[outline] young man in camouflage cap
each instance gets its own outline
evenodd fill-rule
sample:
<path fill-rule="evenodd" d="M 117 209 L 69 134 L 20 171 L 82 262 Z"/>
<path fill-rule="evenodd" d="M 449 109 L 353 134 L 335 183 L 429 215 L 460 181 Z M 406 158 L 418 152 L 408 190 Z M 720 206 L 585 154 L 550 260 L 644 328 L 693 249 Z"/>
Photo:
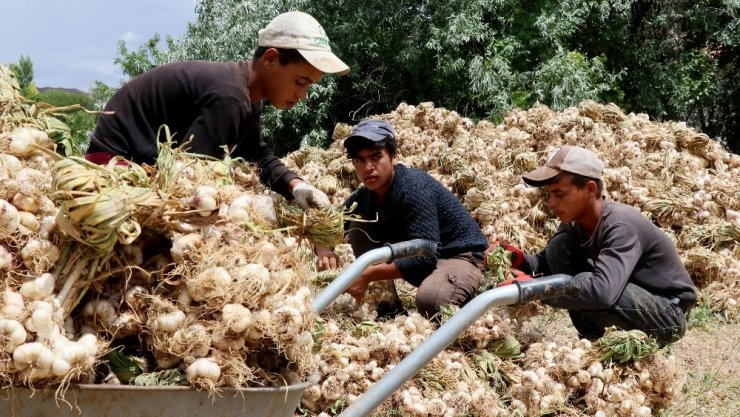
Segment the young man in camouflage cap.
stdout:
<path fill-rule="evenodd" d="M 576 298 L 561 297 L 543 301 L 547 304 L 567 309 L 574 325 L 582 337 L 595 339 L 603 335 L 605 327 L 614 326 L 625 330 L 638 329 L 655 338 L 661 344 L 670 343 L 682 337 L 686 330 L 689 311 L 697 299 L 696 289 L 680 259 L 675 247 L 662 230 L 653 224 L 632 206 L 609 201 L 602 197 L 603 183 L 601 179 L 604 164 L 591 152 L 578 146 L 564 146 L 556 150 L 545 165 L 523 176 L 523 180 L 529 185 L 546 188 L 548 208 L 560 219 L 561 224 L 544 249 L 538 253 L 524 255 L 522 251 L 505 243 L 499 243 L 512 253 L 512 267 L 527 274 L 500 284 L 507 285 L 515 281 L 530 280 L 532 274 L 572 274 L 574 284 L 581 292 Z"/>
<path fill-rule="evenodd" d="M 242 157 L 249 161 L 258 163 L 261 170 L 260 178 L 267 186 L 289 198 L 293 197 L 302 207 L 330 205 L 325 194 L 303 181 L 274 155 L 262 138 L 260 119 L 265 101 L 280 109 L 289 109 L 306 97 L 309 87 L 319 81 L 324 73 L 346 74 L 350 68 L 331 52 L 327 36 L 319 23 L 308 14 L 295 11 L 279 15 L 258 33 L 257 47 L 252 60 L 226 63 L 201 61 L 174 62 L 151 70 L 133 79 L 116 92 L 104 109 L 114 114 L 101 116 L 91 137 L 86 159 L 104 165 L 116 154 L 136 163 L 154 164 L 157 154 L 157 132 L 161 125 L 166 124 L 179 144 L 189 140 L 189 152 L 221 158 L 225 156 L 224 147 L 234 157 Z"/>

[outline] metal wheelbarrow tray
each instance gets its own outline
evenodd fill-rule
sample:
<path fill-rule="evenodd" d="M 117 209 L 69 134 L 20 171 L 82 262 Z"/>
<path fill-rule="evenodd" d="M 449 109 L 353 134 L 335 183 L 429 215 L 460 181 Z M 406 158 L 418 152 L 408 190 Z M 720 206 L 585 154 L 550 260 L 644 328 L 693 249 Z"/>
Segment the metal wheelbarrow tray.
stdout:
<path fill-rule="evenodd" d="M 33 392 L 26 388 L 3 389 L 0 404 L 0 416 L 7 417 L 194 417 L 233 417 L 237 416 L 262 417 L 292 417 L 304 390 L 312 384 L 306 382 L 279 388 L 234 388 L 222 389 L 216 398 L 209 397 L 209 392 L 184 386 L 155 386 L 105 385 L 71 385 L 63 397 L 69 404 L 55 400 L 54 390 L 37 390 Z"/>
<path fill-rule="evenodd" d="M 72 384 L 64 395 L 65 402 L 56 400 L 54 389 L 33 391 L 22 387 L 7 388 L 0 391 L 0 417 L 199 417 L 293 417 L 304 391 L 312 383 L 305 382 L 288 386 L 271 388 L 223 388 L 215 398 L 206 391 L 184 386 L 146 386 L 83 384 Z M 433 243 L 422 240 L 414 240 L 389 245 L 369 251 L 356 259 L 353 263 L 316 297 L 313 303 L 314 310 L 318 315 L 338 296 L 370 265 L 411 256 L 428 256 L 434 253 L 436 247 Z"/>

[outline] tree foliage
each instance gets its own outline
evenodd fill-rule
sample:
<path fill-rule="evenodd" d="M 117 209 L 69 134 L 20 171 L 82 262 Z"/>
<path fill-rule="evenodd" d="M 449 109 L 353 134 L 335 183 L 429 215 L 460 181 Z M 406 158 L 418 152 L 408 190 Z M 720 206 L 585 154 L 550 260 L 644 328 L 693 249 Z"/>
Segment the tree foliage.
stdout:
<path fill-rule="evenodd" d="M 77 110 L 63 113 L 58 116 L 61 119 L 69 126 L 72 138 L 74 144 L 85 148 L 90 134 L 94 128 L 96 123 L 96 116 L 81 110 Z M 75 105 L 79 105 L 88 110 L 93 110 L 95 106 L 92 98 L 84 94 L 52 89 L 39 94 L 39 96 L 36 100 L 49 104 L 55 107 L 65 107 Z"/>
<path fill-rule="evenodd" d="M 13 63 L 9 64 L 10 69 L 14 72 L 18 81 L 20 87 L 24 88 L 30 85 L 33 81 L 34 74 L 33 73 L 33 64 L 31 59 L 29 56 L 21 55 L 18 63 Z"/>
<path fill-rule="evenodd" d="M 401 102 L 415 103 L 430 101 L 473 118 L 499 118 L 513 107 L 529 107 L 539 101 L 559 110 L 588 98 L 615 103 L 628 111 L 645 112 L 658 119 L 686 120 L 693 126 L 727 142 L 735 151 L 739 151 L 740 77 L 737 66 L 740 43 L 740 0 L 572 0 L 550 1 L 482 0 L 398 0 L 394 2 L 350 0 L 282 0 L 276 1 L 202 0 L 196 5 L 197 20 L 189 25 L 184 36 L 176 40 L 167 38 L 165 48 L 159 49 L 159 35 L 136 51 L 129 51 L 122 42 L 118 62 L 131 78 L 153 67 L 176 60 L 197 59 L 225 61 L 251 58 L 258 31 L 276 14 L 291 10 L 302 10 L 315 16 L 326 29 L 336 53 L 353 68 L 347 77 L 327 77 L 310 91 L 309 99 L 289 111 L 270 110 L 264 114 L 266 137 L 272 140 L 278 153 L 294 149 L 300 144 L 325 145 L 336 122 L 354 122 L 366 116 L 391 111 Z"/>
<path fill-rule="evenodd" d="M 39 93 L 33 81 L 34 76 L 33 65 L 30 56 L 21 55 L 18 63 L 10 63 L 9 67 L 15 74 L 21 89 L 21 93 L 26 97 L 34 100 L 38 98 Z"/>

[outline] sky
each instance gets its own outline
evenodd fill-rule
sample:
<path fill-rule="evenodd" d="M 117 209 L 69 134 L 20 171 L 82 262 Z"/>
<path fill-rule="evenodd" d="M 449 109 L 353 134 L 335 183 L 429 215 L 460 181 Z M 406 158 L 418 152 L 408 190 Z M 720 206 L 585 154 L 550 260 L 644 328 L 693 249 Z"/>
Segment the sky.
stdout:
<path fill-rule="evenodd" d="M 29 56 L 33 64 L 34 80 L 37 87 L 75 88 L 87 92 L 94 86 L 94 81 L 100 81 L 112 86 L 118 86 L 124 78 L 120 66 L 113 63 L 118 54 L 117 44 L 119 40 L 124 40 L 129 50 L 134 50 L 158 32 L 163 40 L 167 35 L 177 38 L 185 33 L 188 22 L 195 22 L 195 0 L 0 0 L 0 64 L 17 63 L 21 55 Z"/>

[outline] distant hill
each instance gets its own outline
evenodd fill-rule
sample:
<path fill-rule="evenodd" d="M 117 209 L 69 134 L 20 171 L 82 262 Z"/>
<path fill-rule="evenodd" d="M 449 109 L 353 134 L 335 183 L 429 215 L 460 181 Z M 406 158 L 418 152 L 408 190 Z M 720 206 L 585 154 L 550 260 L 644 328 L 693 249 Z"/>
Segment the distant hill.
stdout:
<path fill-rule="evenodd" d="M 46 87 L 40 87 L 36 89 L 38 89 L 39 93 L 44 94 L 52 91 L 56 91 L 67 92 L 67 93 L 83 95 L 89 97 L 90 97 L 90 94 L 86 92 L 76 89 L 72 88 L 68 88 Z"/>

